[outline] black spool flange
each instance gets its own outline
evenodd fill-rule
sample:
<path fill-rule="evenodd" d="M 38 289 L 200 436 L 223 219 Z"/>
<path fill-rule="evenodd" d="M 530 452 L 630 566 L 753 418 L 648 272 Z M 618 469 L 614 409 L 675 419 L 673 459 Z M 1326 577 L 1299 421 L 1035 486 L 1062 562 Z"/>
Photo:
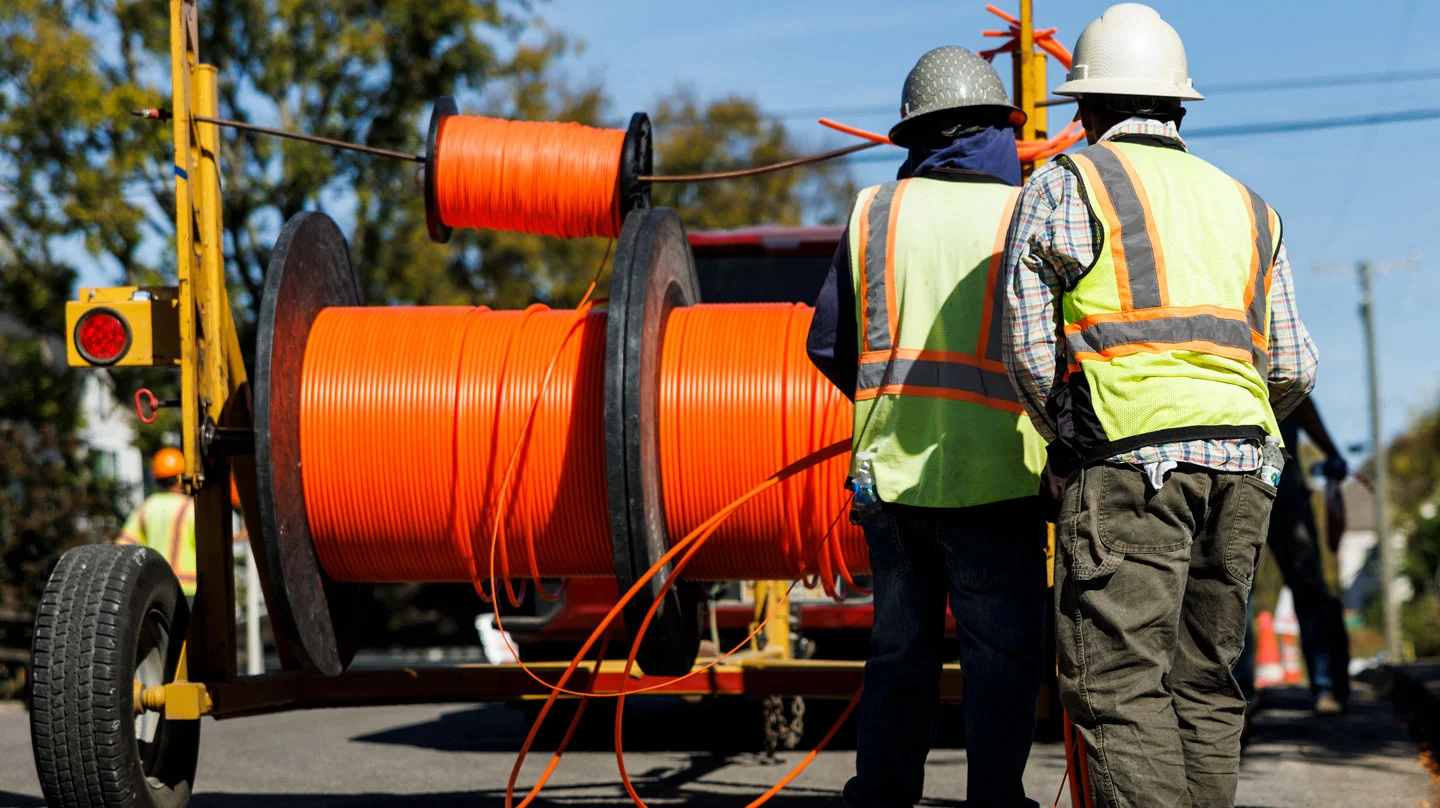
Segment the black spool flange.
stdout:
<path fill-rule="evenodd" d="M 440 96 L 434 102 L 427 136 L 424 169 L 424 186 L 427 229 L 432 240 L 437 243 L 447 243 L 454 230 L 442 221 L 437 197 L 436 148 L 442 121 L 446 118 L 458 114 L 458 108 L 452 96 Z"/>
<path fill-rule="evenodd" d="M 606 350 L 604 418 L 608 497 L 616 576 L 620 592 L 625 592 L 670 549 L 664 509 L 658 430 L 661 349 L 672 310 L 699 302 L 699 285 L 685 230 L 674 210 L 648 207 L 626 217 L 617 246 L 609 296 Z M 702 594 L 698 584 L 680 581 L 671 589 L 648 630 L 636 657 L 644 673 L 676 677 L 688 672 L 696 659 L 701 632 Z M 672 568 L 667 564 L 624 609 L 625 625 L 632 638 Z"/>
<path fill-rule="evenodd" d="M 309 333 L 317 315 L 326 307 L 363 305 L 363 295 L 344 236 L 332 219 L 322 213 L 303 212 L 288 220 L 270 256 L 258 328 L 256 363 L 254 445 L 259 508 L 269 581 L 268 610 L 276 634 L 285 636 L 305 671 L 330 677 L 342 673 L 359 647 L 370 590 L 369 585 L 334 581 L 325 573 L 316 556 L 309 528 L 301 475 L 299 425 L 302 369 Z"/>
<path fill-rule="evenodd" d="M 651 122 L 645 113 L 639 112 L 633 114 L 623 143 L 617 181 L 617 206 L 622 224 L 632 211 L 651 208 L 651 183 L 639 179 L 653 174 L 653 142 Z"/>

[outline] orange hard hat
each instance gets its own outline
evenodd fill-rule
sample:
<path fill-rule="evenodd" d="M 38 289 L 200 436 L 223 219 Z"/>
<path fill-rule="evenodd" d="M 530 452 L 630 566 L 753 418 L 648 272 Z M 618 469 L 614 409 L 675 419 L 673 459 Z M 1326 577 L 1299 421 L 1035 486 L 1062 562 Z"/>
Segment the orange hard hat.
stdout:
<path fill-rule="evenodd" d="M 185 469 L 185 458 L 181 451 L 172 447 L 167 447 L 157 451 L 152 460 L 152 470 L 156 480 L 161 480 L 181 476 Z"/>

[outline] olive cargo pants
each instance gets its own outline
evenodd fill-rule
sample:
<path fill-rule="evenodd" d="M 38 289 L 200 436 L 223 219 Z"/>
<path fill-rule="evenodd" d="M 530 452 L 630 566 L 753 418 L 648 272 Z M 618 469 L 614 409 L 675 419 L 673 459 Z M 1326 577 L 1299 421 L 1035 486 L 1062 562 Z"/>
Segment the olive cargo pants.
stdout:
<path fill-rule="evenodd" d="M 1095 803 L 1106 808 L 1225 808 L 1232 806 L 1237 786 L 1244 699 L 1231 671 L 1244 645 L 1247 600 L 1276 491 L 1255 474 L 1222 473 L 1185 465 L 1173 471 L 1159 492 L 1149 490 L 1145 475 L 1135 468 L 1097 466 L 1070 475 L 1058 521 L 1055 580 L 1060 691 L 1062 702 L 1088 745 Z"/>

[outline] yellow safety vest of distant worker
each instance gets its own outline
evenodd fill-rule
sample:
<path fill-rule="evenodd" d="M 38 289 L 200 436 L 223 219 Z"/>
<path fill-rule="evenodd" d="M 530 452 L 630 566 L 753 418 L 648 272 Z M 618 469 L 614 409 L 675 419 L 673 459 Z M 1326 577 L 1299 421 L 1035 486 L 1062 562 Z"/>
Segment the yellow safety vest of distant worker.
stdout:
<path fill-rule="evenodd" d="M 864 189 L 857 198 L 849 226 L 860 357 L 855 398 L 853 440 L 854 464 L 869 464 L 879 498 L 887 503 L 936 508 L 962 508 L 1034 495 L 1045 460 L 1044 443 L 1024 413 L 1001 360 L 1000 258 L 1018 189 L 977 177 L 937 178 L 924 175 Z"/>
<path fill-rule="evenodd" d="M 1064 333 L 1069 356 L 1067 405 L 1062 416 L 1062 428 L 1083 464 L 1161 442 L 1206 439 L 1262 438 L 1279 434 L 1267 387 L 1271 271 L 1281 240 L 1279 216 L 1253 191 L 1203 160 L 1152 136 L 1120 136 L 1059 160 L 1079 178 L 1081 191 L 1104 237 L 1095 265 L 1063 297 Z"/>
<path fill-rule="evenodd" d="M 157 483 L 163 490 L 151 495 L 129 516 L 116 543 L 123 545 L 137 545 L 147 547 L 161 554 L 171 566 L 186 597 L 193 596 L 197 589 L 195 530 L 193 499 L 181 491 L 180 482 L 184 467 L 184 457 L 178 450 L 168 447 L 157 452 L 152 461 L 152 467 Z"/>

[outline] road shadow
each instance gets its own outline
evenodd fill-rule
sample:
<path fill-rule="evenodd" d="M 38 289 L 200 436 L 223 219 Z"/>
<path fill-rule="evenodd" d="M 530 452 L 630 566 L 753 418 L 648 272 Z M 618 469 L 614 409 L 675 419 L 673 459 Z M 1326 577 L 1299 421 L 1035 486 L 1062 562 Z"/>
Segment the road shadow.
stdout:
<path fill-rule="evenodd" d="M 736 698 L 709 699 L 694 703 L 679 698 L 645 697 L 627 702 L 624 723 L 625 750 L 637 752 L 694 752 L 712 754 L 756 753 L 764 747 L 763 724 L 760 700 Z M 428 721 L 389 728 L 349 738 L 352 742 L 399 745 L 450 752 L 516 751 L 523 742 L 541 702 L 528 702 L 516 705 L 490 704 L 454 710 Z M 572 751 L 611 751 L 614 747 L 615 702 L 608 699 L 591 701 L 568 747 Z M 803 729 L 797 748 L 812 748 L 840 717 L 845 705 L 844 701 L 810 699 L 805 702 Z M 552 751 L 563 736 L 577 705 L 572 701 L 558 702 L 547 718 L 533 747 L 534 751 Z M 963 723 L 960 708 L 947 705 L 932 749 L 964 748 Z M 832 750 L 854 750 L 857 724 L 853 715 L 826 747 Z"/>
<path fill-rule="evenodd" d="M 0 808 L 43 808 L 45 804 L 43 799 L 37 797 L 0 790 Z"/>
<path fill-rule="evenodd" d="M 1374 755 L 1394 756 L 1405 759 L 1413 757 L 1415 749 L 1405 730 L 1394 720 L 1392 706 L 1375 698 L 1358 688 L 1345 715 L 1330 717 L 1316 717 L 1311 712 L 1311 694 L 1306 687 L 1277 687 L 1264 690 L 1263 710 L 1255 717 L 1253 732 L 1243 756 L 1243 761 L 1260 761 L 1292 754 L 1295 747 L 1303 747 L 1306 760 L 1337 765 L 1366 765 Z"/>
<path fill-rule="evenodd" d="M 366 808 L 370 806 L 469 806 L 473 808 L 497 808 L 505 804 L 503 789 L 415 794 L 370 793 L 346 795 L 320 794 L 254 794 L 208 793 L 195 795 L 190 804 L 196 808 L 242 808 L 250 806 L 261 808 Z M 705 786 L 725 788 L 727 793 L 706 794 L 678 787 L 674 778 L 689 771 L 650 781 L 642 775 L 635 778 L 636 790 L 642 799 L 652 804 L 680 804 L 702 808 L 733 808 L 742 797 L 735 793 L 754 795 L 756 784 L 708 781 Z M 550 787 L 532 804 L 540 808 L 548 806 L 572 808 L 623 808 L 634 805 L 624 794 L 593 796 L 581 792 L 615 788 L 614 782 L 594 782 Z M 766 804 L 786 808 L 815 808 L 838 805 L 841 791 L 790 785 Z M 924 799 L 918 805 L 933 808 L 964 808 L 963 800 Z"/>

